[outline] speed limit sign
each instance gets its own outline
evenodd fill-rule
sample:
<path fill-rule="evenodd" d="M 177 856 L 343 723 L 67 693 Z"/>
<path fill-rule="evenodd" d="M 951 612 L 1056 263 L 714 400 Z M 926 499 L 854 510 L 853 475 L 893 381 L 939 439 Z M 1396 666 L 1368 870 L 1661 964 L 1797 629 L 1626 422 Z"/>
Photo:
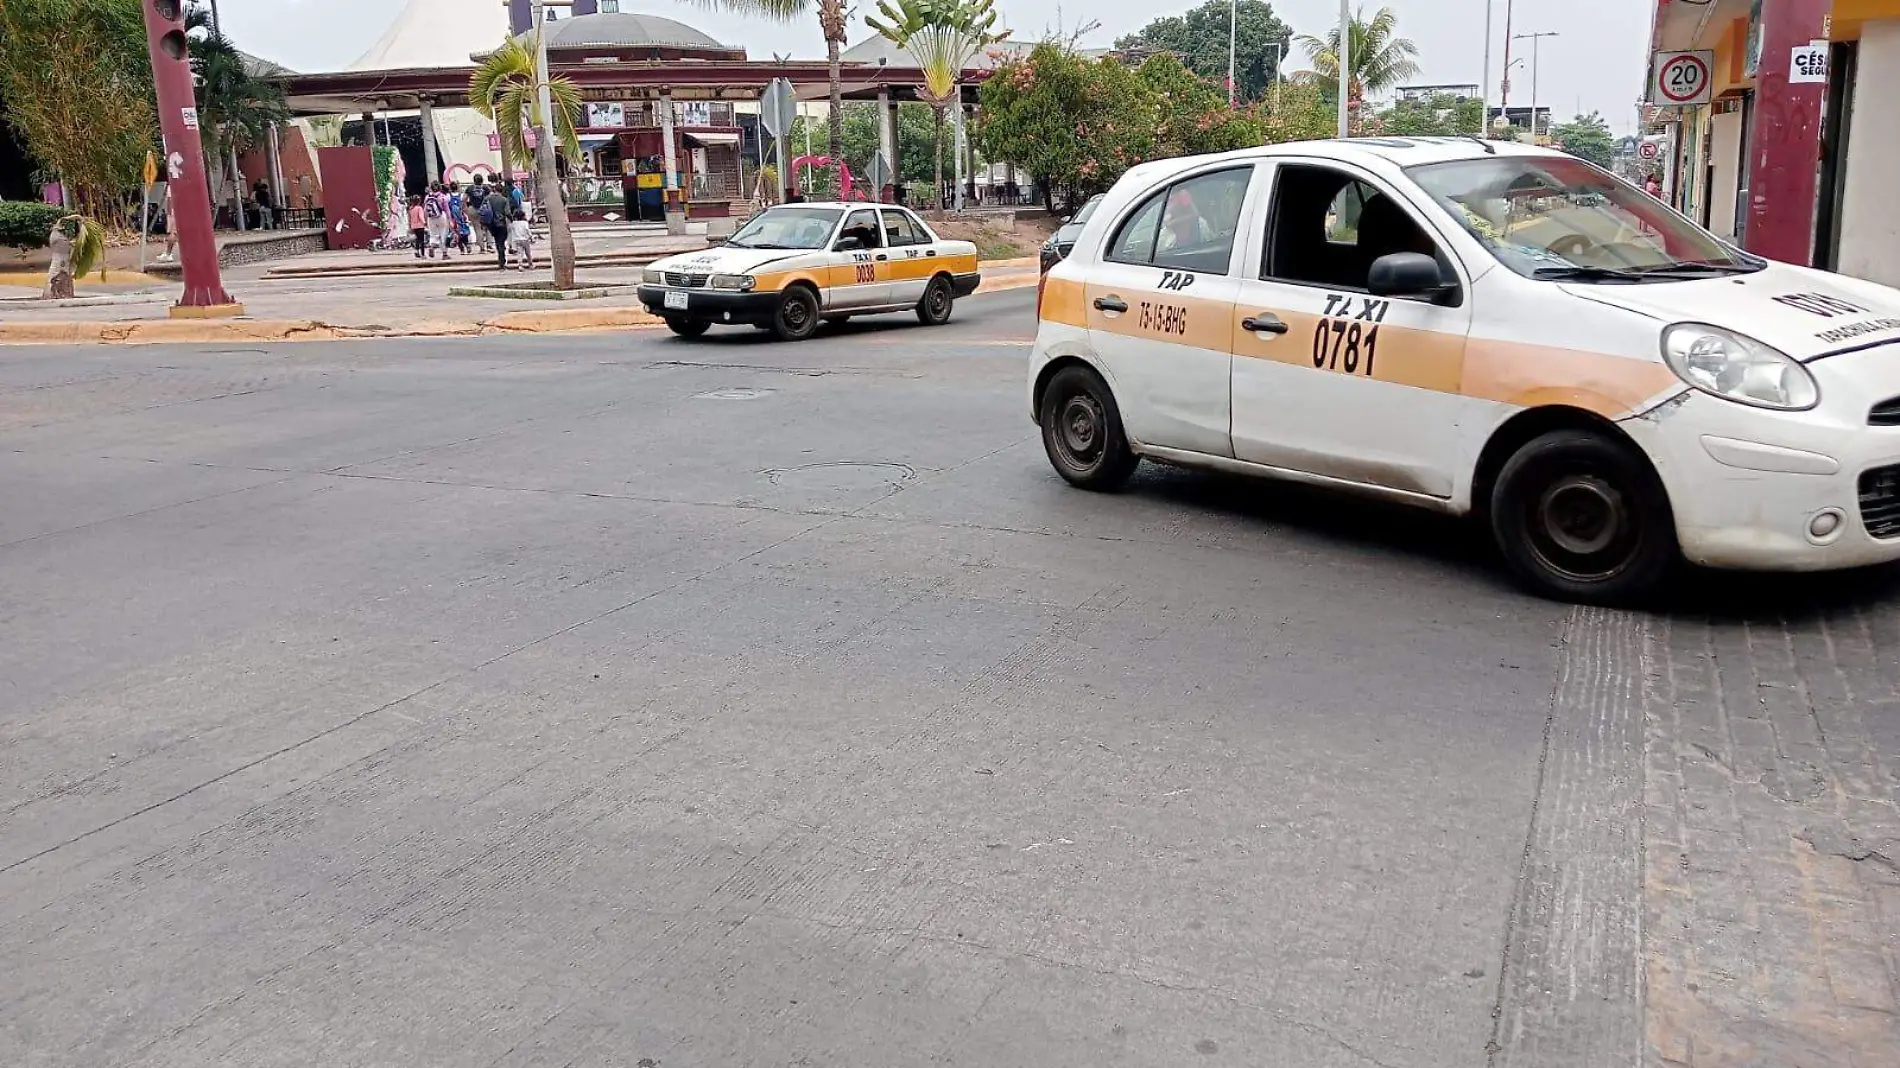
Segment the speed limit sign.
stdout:
<path fill-rule="evenodd" d="M 1691 106 L 1707 104 L 1711 98 L 1713 53 L 1709 51 L 1657 52 L 1653 61 L 1649 100 L 1652 105 L 1670 107 Z"/>

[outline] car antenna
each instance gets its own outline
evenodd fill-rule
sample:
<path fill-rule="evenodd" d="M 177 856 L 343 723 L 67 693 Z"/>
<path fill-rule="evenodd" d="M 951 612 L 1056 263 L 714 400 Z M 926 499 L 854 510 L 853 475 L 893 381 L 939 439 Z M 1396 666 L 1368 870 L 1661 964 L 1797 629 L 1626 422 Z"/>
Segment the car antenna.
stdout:
<path fill-rule="evenodd" d="M 1491 141 L 1473 133 L 1461 133 L 1456 136 L 1473 141 L 1480 145 L 1488 155 L 1496 155 L 1496 150 L 1494 145 Z"/>

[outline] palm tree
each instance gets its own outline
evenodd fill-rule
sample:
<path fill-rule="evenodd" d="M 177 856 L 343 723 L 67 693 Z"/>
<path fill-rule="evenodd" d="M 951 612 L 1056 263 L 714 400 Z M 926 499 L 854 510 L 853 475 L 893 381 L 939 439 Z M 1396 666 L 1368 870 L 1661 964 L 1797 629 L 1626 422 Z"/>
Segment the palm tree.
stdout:
<path fill-rule="evenodd" d="M 1364 20 L 1362 8 L 1351 21 L 1350 49 L 1346 66 L 1348 100 L 1356 107 L 1369 94 L 1377 94 L 1419 74 L 1417 45 L 1409 39 L 1395 36 L 1396 16 L 1390 8 L 1382 7 L 1369 21 Z M 1337 89 L 1339 82 L 1339 30 L 1336 26 L 1322 38 L 1302 34 L 1298 40 L 1307 53 L 1321 82 Z"/>
<path fill-rule="evenodd" d="M 230 40 L 211 27 L 201 7 L 188 11 L 187 28 L 202 31 L 190 44 L 190 61 L 197 84 L 196 98 L 207 155 L 218 163 L 208 172 L 223 176 L 228 162 L 234 221 L 243 228 L 243 184 L 237 154 L 267 138 L 270 128 L 290 118 L 282 88 L 260 76 L 256 61 L 237 49 Z"/>
<path fill-rule="evenodd" d="M 539 203 L 549 225 L 549 254 L 557 288 L 571 288 L 574 284 L 576 252 L 556 165 L 554 140 L 558 138 L 572 161 L 581 158 L 576 126 L 581 110 L 581 93 L 569 78 L 552 76 L 545 81 L 554 114 L 552 123 L 542 114 L 539 101 L 543 83 L 538 61 L 538 47 L 525 36 L 513 38 L 485 58 L 470 79 L 470 103 L 477 111 L 495 122 L 505 168 L 509 159 L 535 160 Z M 528 146 L 528 130 L 535 130 L 535 144 Z"/>
<path fill-rule="evenodd" d="M 998 15 L 993 8 L 994 0 L 879 0 L 879 16 L 867 17 L 866 22 L 874 31 L 909 53 L 926 80 L 920 92 L 935 110 L 934 187 L 941 199 L 943 166 L 942 153 L 946 108 L 960 96 L 960 77 L 966 63 L 986 46 L 1005 39 L 1008 31 L 997 28 Z"/>

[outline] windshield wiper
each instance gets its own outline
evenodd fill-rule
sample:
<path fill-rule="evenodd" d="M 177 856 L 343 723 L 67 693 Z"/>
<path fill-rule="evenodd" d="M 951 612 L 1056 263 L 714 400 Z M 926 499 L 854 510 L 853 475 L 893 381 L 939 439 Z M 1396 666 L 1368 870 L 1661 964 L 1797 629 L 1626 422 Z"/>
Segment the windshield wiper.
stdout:
<path fill-rule="evenodd" d="M 1638 269 L 1637 273 L 1647 276 L 1707 277 L 1756 272 L 1762 268 L 1758 265 L 1682 262 Z"/>
<path fill-rule="evenodd" d="M 1572 265 L 1560 267 L 1538 267 L 1531 272 L 1531 277 L 1543 280 L 1556 280 L 1622 282 L 1641 282 L 1644 274 L 1624 269 L 1590 266 Z"/>

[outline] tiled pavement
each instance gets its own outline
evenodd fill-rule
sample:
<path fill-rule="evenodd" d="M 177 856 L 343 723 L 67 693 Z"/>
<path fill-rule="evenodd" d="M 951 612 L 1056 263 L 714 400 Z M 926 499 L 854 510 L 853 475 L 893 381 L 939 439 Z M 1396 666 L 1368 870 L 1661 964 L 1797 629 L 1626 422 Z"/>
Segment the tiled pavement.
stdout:
<path fill-rule="evenodd" d="M 1900 817 L 1895 808 L 1900 766 L 1900 611 L 1888 604 L 1835 606 L 1807 618 L 1645 620 L 1644 625 L 1646 752 L 1643 829 L 1648 1058 L 1651 1063 L 1707 1068 L 1881 1066 L 1900 1064 L 1900 1021 L 1895 1012 L 1900 981 Z"/>

